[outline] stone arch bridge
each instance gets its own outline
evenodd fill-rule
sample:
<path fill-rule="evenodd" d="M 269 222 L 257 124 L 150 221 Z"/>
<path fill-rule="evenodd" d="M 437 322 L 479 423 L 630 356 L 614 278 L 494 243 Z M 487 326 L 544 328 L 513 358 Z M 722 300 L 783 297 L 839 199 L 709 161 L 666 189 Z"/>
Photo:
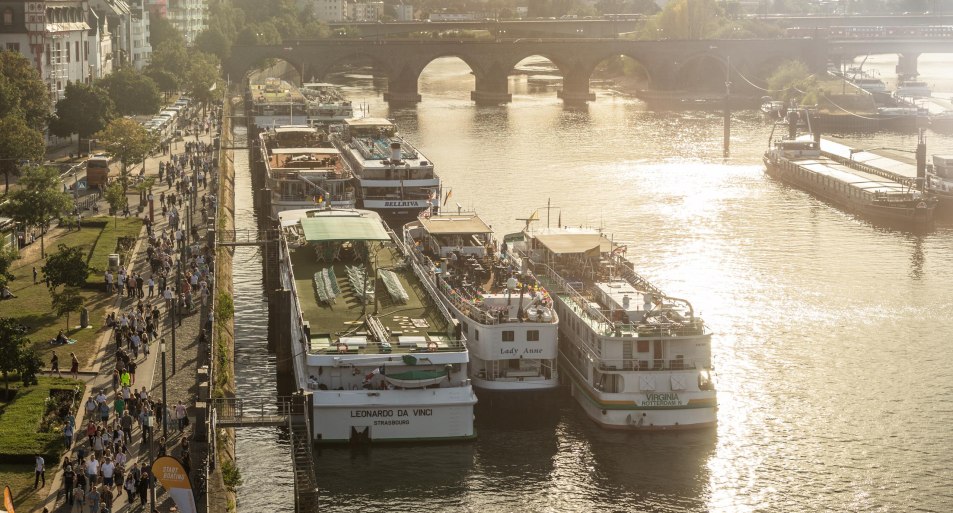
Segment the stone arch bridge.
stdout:
<path fill-rule="evenodd" d="M 827 62 L 826 43 L 809 39 L 722 40 L 674 40 L 644 41 L 609 39 L 522 39 L 492 41 L 400 40 L 396 41 L 346 40 L 293 41 L 280 45 L 233 46 L 231 57 L 224 64 L 225 72 L 234 77 L 240 77 L 269 59 L 280 59 L 289 63 L 306 79 L 320 79 L 343 64 L 368 59 L 374 63 L 375 70 L 388 78 L 388 89 L 384 99 L 390 102 L 418 102 L 421 98 L 418 89 L 418 76 L 431 61 L 443 57 L 458 57 L 470 67 L 475 77 L 475 88 L 470 97 L 478 103 L 501 103 L 511 101 L 507 77 L 517 64 L 529 56 L 543 56 L 558 67 L 563 77 L 563 89 L 557 94 L 566 102 L 582 102 L 595 100 L 589 88 L 589 79 L 596 67 L 606 59 L 626 55 L 645 67 L 652 88 L 660 90 L 684 89 L 686 69 L 703 61 L 722 70 L 723 77 L 730 61 L 732 73 L 750 76 L 765 72 L 782 60 L 799 58 L 816 71 L 823 71 Z M 733 84 L 743 89 L 746 83 L 733 77 Z"/>

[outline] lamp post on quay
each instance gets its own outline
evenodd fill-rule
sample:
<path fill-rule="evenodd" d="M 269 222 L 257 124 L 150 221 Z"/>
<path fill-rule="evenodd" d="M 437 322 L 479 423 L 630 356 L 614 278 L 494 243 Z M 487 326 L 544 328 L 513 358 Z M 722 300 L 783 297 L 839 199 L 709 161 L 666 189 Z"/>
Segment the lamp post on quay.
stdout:
<path fill-rule="evenodd" d="M 160 341 L 160 351 L 162 358 L 162 363 L 161 367 L 162 373 L 162 400 L 163 406 L 161 414 L 162 414 L 162 419 L 163 437 L 168 437 L 167 428 L 166 412 L 168 407 L 167 402 L 167 388 L 166 383 L 167 379 L 166 370 L 166 345 L 165 340 L 163 337 Z"/>

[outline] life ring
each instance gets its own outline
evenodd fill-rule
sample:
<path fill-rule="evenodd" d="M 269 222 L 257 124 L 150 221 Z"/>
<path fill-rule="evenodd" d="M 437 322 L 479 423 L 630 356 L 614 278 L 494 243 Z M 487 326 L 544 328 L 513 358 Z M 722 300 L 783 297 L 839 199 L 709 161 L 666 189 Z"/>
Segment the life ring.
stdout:
<path fill-rule="evenodd" d="M 337 348 L 338 353 L 347 353 L 348 351 L 348 346 L 344 344 L 339 344 L 338 343 Z"/>
<path fill-rule="evenodd" d="M 927 207 L 926 203 L 921 201 L 916 206 L 917 209 L 923 209 L 927 208 Z"/>
<path fill-rule="evenodd" d="M 438 346 L 436 342 L 431 341 L 427 343 L 427 346 L 428 352 L 436 352 L 438 348 Z"/>

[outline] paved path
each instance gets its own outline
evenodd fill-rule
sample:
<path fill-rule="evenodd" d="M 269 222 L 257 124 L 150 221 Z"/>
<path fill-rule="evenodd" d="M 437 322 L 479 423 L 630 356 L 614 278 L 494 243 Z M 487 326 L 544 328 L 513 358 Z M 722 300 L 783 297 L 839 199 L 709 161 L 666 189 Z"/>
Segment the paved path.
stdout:
<path fill-rule="evenodd" d="M 156 303 L 162 312 L 159 337 L 167 340 L 167 406 L 173 406 L 180 400 L 190 406 L 194 404 L 196 396 L 196 371 L 199 366 L 207 364 L 207 345 L 199 343 L 201 319 L 206 315 L 197 307 L 194 313 L 182 317 L 181 324 L 176 326 L 176 372 L 172 374 L 171 351 L 171 315 L 158 295 L 142 299 L 149 308 Z M 99 338 L 91 375 L 86 373 L 87 388 L 76 415 L 77 437 L 68 455 L 74 460 L 80 445 L 86 446 L 84 426 L 88 423 L 83 406 L 88 398 L 105 389 L 110 405 L 114 397 L 112 390 L 112 370 L 115 364 L 116 347 L 111 330 L 106 330 Z M 153 400 L 161 398 L 161 357 L 158 343 L 152 343 L 149 356 L 139 355 L 133 389 L 145 386 Z M 48 508 L 51 512 L 81 511 L 75 506 L 71 509 L 66 505 L 61 462 L 47 462 L 48 474 L 55 475 L 39 493 L 47 497 L 38 506 Z M 131 462 L 126 465 L 127 471 L 133 463 L 149 462 L 149 445 L 142 443 L 142 432 L 135 422 L 132 435 L 133 442 L 127 446 Z M 132 270 L 149 275 L 151 270 L 147 258 L 148 237 L 144 226 L 133 252 Z M 183 434 L 177 430 L 174 422 L 168 422 L 168 453 L 181 459 L 181 442 L 183 438 L 191 438 L 191 426 L 195 426 L 194 415 L 190 410 L 190 426 Z M 158 199 L 159 193 L 168 191 L 166 182 L 158 183 L 154 191 L 154 230 L 158 232 L 166 228 L 168 223 L 162 214 Z M 207 456 L 204 444 L 191 443 L 192 469 L 198 469 Z M 132 511 L 140 506 L 131 507 L 121 490 L 114 489 L 115 497 L 112 512 Z M 158 176 L 159 161 L 168 161 L 169 155 L 151 157 L 145 162 L 146 176 Z M 134 307 L 138 299 L 118 295 L 114 303 L 115 311 L 127 311 Z M 157 506 L 160 511 L 169 511 L 171 501 L 157 485 Z M 201 226 L 201 202 L 196 200 L 192 223 Z M 199 141 L 211 143 L 211 136 L 204 134 L 198 137 L 188 136 L 186 142 Z M 130 210 L 135 213 L 138 208 L 138 196 L 130 195 Z M 199 187 L 197 197 L 201 198 L 202 192 L 211 193 L 213 180 L 209 179 L 208 189 Z M 177 154 L 184 151 L 184 142 L 179 142 L 171 151 Z M 200 495 L 197 501 L 200 512 L 205 510 L 204 501 Z M 159 421 L 155 441 L 162 435 L 162 425 Z M 187 202 L 183 201 L 182 218 L 184 225 Z M 101 200 L 100 212 L 109 211 Z M 204 229 L 200 229 L 200 236 L 204 238 Z M 147 206 L 144 215 L 149 213 Z"/>

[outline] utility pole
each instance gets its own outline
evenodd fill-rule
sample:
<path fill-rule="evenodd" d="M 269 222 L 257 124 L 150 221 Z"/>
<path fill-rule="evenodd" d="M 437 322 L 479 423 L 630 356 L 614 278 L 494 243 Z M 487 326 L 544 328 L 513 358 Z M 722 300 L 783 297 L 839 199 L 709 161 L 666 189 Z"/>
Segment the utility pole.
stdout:
<path fill-rule="evenodd" d="M 731 89 L 730 73 L 731 71 L 730 56 L 726 56 L 726 79 L 725 84 L 726 90 L 724 104 L 724 125 L 723 148 L 723 156 L 727 159 L 730 155 L 730 143 L 731 121 L 730 99 Z"/>

